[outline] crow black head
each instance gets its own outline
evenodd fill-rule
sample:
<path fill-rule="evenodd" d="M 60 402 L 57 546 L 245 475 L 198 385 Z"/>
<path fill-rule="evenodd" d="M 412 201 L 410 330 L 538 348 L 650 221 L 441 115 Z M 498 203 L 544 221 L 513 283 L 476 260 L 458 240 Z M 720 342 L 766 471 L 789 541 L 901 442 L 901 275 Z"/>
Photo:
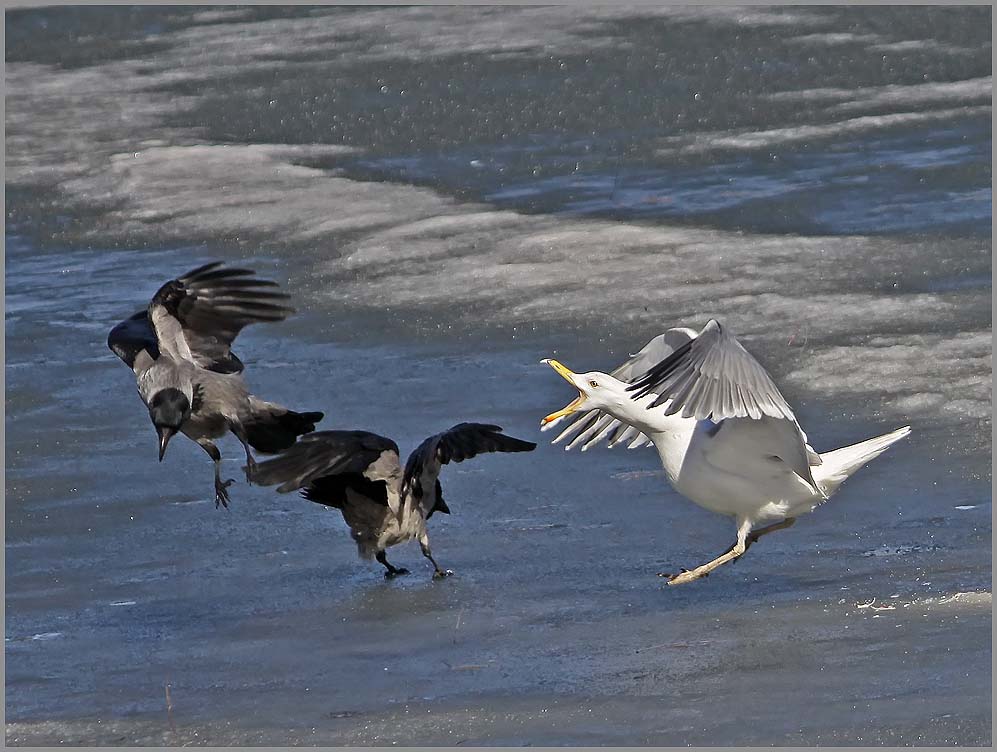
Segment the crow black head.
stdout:
<path fill-rule="evenodd" d="M 189 399 L 180 391 L 174 388 L 167 388 L 156 393 L 150 401 L 149 406 L 149 414 L 159 436 L 159 458 L 162 462 L 168 444 L 173 435 L 177 433 L 183 423 L 191 415 L 191 407 Z"/>

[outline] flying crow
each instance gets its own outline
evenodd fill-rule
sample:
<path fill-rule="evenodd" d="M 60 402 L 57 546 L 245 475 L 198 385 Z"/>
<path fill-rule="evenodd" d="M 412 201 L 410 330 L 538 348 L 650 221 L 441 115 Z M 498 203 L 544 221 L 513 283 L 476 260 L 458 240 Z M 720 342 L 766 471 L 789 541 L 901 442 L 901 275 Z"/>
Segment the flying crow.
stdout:
<path fill-rule="evenodd" d="M 251 395 L 242 376 L 244 365 L 229 348 L 241 330 L 252 323 L 281 321 L 294 311 L 285 304 L 288 295 L 274 291 L 277 283 L 257 278 L 252 270 L 223 267 L 220 261 L 201 266 L 163 285 L 145 308 L 113 328 L 108 338 L 108 346 L 135 372 L 138 390 L 159 436 L 159 458 L 161 462 L 171 439 L 179 431 L 202 447 L 215 463 L 215 503 L 228 507 L 230 480 L 223 482 L 220 475 L 221 454 L 213 441 L 231 430 L 245 448 L 248 468 L 256 467 L 249 447 L 265 453 L 275 453 L 291 447 L 298 436 L 314 430 L 315 424 L 323 418 L 322 412 L 297 413 Z"/>

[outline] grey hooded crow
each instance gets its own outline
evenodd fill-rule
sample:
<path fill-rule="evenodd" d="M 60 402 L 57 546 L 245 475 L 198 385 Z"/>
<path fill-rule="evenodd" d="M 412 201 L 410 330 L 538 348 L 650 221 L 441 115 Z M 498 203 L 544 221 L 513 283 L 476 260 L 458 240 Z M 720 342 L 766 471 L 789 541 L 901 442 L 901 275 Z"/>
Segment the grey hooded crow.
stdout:
<path fill-rule="evenodd" d="M 409 456 L 403 471 L 397 444 L 390 439 L 365 431 L 323 431 L 306 435 L 280 455 L 258 465 L 252 476 L 253 482 L 264 486 L 277 485 L 279 494 L 300 489 L 303 497 L 311 501 L 340 510 L 363 559 L 374 558 L 386 568 L 385 577 L 407 574 L 408 570 L 394 566 L 386 560 L 385 549 L 413 539 L 418 540 L 423 554 L 434 566 L 434 577 L 445 577 L 453 572 L 441 568 L 433 557 L 429 544 L 426 522 L 436 512 L 451 513 L 443 497 L 439 476 L 444 464 L 462 461 L 482 453 L 532 451 L 537 444 L 502 434 L 499 426 L 476 423 L 461 423 L 422 442 Z"/>
<path fill-rule="evenodd" d="M 159 458 L 161 462 L 171 439 L 178 431 L 197 443 L 214 460 L 215 502 L 228 507 L 230 480 L 223 482 L 220 475 L 221 454 L 212 440 L 231 432 L 243 445 L 250 470 L 256 464 L 249 447 L 265 453 L 275 453 L 290 447 L 300 435 L 313 431 L 323 412 L 298 413 L 251 395 L 242 376 L 244 364 L 231 350 L 232 343 L 244 327 L 254 323 L 282 321 L 294 311 L 284 303 L 289 296 L 273 290 L 277 283 L 257 278 L 251 270 L 224 267 L 219 261 L 196 268 L 162 286 L 146 308 L 114 327 L 108 336 L 108 345 L 135 373 L 138 390 L 159 437 Z"/>

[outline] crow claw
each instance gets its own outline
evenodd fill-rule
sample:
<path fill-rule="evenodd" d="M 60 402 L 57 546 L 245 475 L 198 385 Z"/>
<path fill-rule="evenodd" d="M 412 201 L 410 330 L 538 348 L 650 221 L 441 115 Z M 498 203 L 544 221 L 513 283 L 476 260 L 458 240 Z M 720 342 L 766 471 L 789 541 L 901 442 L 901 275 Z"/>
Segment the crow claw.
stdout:
<path fill-rule="evenodd" d="M 224 482 L 216 479 L 215 488 L 215 500 L 216 510 L 220 505 L 228 509 L 230 499 L 227 488 L 236 482 L 234 479 L 230 479 Z"/>

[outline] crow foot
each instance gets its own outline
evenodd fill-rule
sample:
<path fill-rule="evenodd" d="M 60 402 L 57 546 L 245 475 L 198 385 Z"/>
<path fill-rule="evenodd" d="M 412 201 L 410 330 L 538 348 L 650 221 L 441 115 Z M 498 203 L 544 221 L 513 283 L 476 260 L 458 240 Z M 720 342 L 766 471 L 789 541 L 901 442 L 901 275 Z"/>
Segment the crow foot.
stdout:
<path fill-rule="evenodd" d="M 230 499 L 227 488 L 236 482 L 233 478 L 223 482 L 219 479 L 215 479 L 215 498 L 216 510 L 221 505 L 227 509 L 229 505 Z"/>

